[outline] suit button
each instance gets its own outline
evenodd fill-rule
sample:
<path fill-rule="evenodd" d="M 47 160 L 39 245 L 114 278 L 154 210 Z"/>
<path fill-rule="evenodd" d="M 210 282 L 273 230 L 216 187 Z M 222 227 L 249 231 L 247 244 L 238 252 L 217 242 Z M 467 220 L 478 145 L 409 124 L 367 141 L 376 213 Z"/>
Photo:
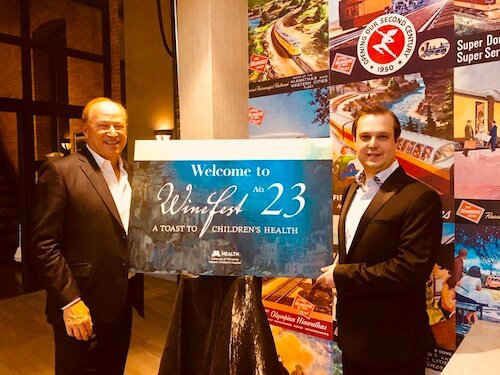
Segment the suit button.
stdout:
<path fill-rule="evenodd" d="M 122 267 L 126 268 L 124 267 L 126 267 L 126 263 L 124 262 L 122 262 Z"/>

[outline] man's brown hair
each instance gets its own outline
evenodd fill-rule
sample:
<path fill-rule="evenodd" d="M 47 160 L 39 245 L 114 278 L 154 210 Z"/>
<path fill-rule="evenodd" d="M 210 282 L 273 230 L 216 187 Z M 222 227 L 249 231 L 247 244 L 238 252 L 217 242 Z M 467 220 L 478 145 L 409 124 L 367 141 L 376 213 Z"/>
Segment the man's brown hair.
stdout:
<path fill-rule="evenodd" d="M 393 120 L 394 137 L 396 141 L 401 133 L 401 125 L 399 120 L 395 114 L 390 110 L 385 107 L 378 104 L 369 104 L 371 105 L 364 106 L 358 113 L 353 123 L 352 130 L 352 134 L 355 140 L 356 136 L 357 125 L 360 118 L 364 116 L 372 114 L 373 115 L 389 115 Z"/>

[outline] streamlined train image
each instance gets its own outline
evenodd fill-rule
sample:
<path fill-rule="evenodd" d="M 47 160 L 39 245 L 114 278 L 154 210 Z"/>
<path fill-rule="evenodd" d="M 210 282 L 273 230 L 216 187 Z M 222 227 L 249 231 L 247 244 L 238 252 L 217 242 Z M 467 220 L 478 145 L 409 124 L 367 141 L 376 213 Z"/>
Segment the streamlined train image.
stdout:
<path fill-rule="evenodd" d="M 396 156 L 400 164 L 405 170 L 409 174 L 442 194 L 449 194 L 451 186 L 450 182 L 451 178 L 451 171 L 454 161 L 453 156 L 456 144 L 452 141 L 410 131 L 402 130 L 401 134 L 397 142 Z M 333 135 L 348 146 L 354 149 L 354 139 L 351 131 L 353 122 L 352 118 L 336 113 L 330 114 L 330 129 Z"/>
<path fill-rule="evenodd" d="M 301 42 L 296 38 L 286 33 L 283 29 L 281 22 L 276 22 L 273 27 L 273 35 L 280 45 L 287 51 L 290 56 L 297 56 L 301 54 Z"/>

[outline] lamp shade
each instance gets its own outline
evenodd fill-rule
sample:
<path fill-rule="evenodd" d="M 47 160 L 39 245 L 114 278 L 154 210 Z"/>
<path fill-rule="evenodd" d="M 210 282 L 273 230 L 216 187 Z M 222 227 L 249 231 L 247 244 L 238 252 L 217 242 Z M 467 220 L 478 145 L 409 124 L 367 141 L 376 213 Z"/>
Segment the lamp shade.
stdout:
<path fill-rule="evenodd" d="M 170 140 L 170 139 L 172 135 L 172 130 L 170 129 L 161 129 L 159 130 L 154 130 L 154 135 L 157 141 L 158 140 L 163 141 Z"/>
<path fill-rule="evenodd" d="M 61 147 L 65 150 L 67 151 L 70 150 L 72 145 L 69 138 L 63 138 L 61 141 Z"/>

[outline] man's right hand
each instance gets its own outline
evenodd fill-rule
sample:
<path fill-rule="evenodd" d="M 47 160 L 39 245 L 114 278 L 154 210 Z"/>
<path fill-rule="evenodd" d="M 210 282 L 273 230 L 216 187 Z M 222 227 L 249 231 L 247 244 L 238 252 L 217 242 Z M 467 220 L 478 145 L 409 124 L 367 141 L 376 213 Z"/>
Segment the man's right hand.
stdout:
<path fill-rule="evenodd" d="M 323 273 L 316 279 L 316 283 L 319 284 L 324 284 L 326 287 L 331 288 L 335 288 L 335 282 L 333 278 L 333 270 L 337 265 L 335 262 L 334 263 L 326 267 L 322 267 L 321 270 Z"/>
<path fill-rule="evenodd" d="M 67 333 L 69 336 L 74 337 L 78 340 L 82 340 L 87 341 L 90 337 L 92 333 L 92 321 L 89 309 L 81 299 L 79 301 L 68 307 L 63 310 L 63 317 Z"/>

